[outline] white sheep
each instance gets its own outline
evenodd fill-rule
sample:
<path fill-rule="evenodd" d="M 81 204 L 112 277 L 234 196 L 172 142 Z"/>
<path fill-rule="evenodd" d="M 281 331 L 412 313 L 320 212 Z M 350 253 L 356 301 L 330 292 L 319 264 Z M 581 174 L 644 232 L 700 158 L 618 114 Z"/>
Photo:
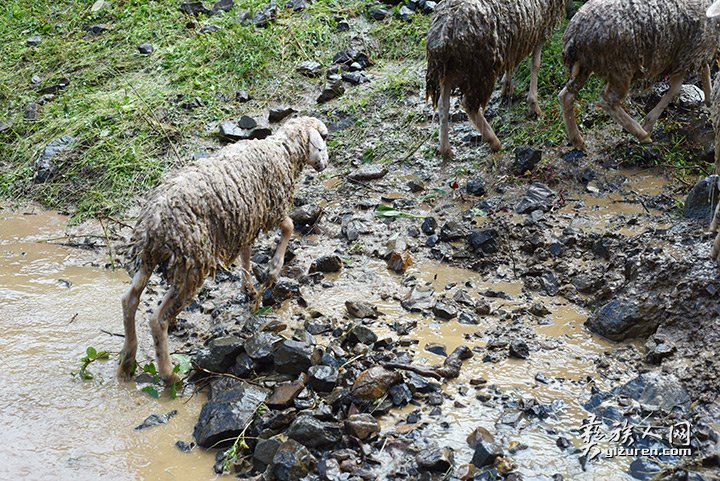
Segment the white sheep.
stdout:
<path fill-rule="evenodd" d="M 449 128 L 448 124 L 450 96 L 454 88 L 459 88 L 463 95 L 462 104 L 470 119 L 494 151 L 500 150 L 502 145 L 484 115 L 484 111 L 494 89 L 497 79 L 504 73 L 503 96 L 508 98 L 512 92 L 512 75 L 518 64 L 532 52 L 532 69 L 528 98 L 530 114 L 541 115 L 537 94 L 537 85 L 542 46 L 565 12 L 566 0 L 445 0 L 438 5 L 427 34 L 426 53 L 427 58 L 426 95 L 439 110 L 440 130 L 440 153 L 447 159 L 453 156 L 449 141 Z"/>
<path fill-rule="evenodd" d="M 169 287 L 160 304 L 152 314 L 150 322 L 155 348 L 159 374 L 168 384 L 177 381 L 177 375 L 173 373 L 167 346 L 167 329 L 179 312 L 188 305 L 207 277 L 215 272 L 217 265 L 228 265 L 240 255 L 242 262 L 244 288 L 254 295 L 250 273 L 251 246 L 260 232 L 280 226 L 281 236 L 276 252 L 269 265 L 269 281 L 274 281 L 281 270 L 286 249 L 293 230 L 293 223 L 287 213 L 293 199 L 297 179 L 306 163 L 319 172 L 327 166 L 328 156 L 325 140 L 328 130 L 320 120 L 308 116 L 288 120 L 273 136 L 263 140 L 242 141 L 226 146 L 211 157 L 184 168 L 154 191 L 142 210 L 129 242 L 129 272 L 133 280 L 129 290 L 122 298 L 125 334 L 118 375 L 122 379 L 128 379 L 135 369 L 137 344 L 135 317 L 140 297 L 154 269 L 158 267 Z"/>
<path fill-rule="evenodd" d="M 652 128 L 663 111 L 680 91 L 683 81 L 691 72 L 701 72 L 706 104 L 710 97 L 710 73 L 708 65 L 718 46 L 718 28 L 704 16 L 710 0 L 590 0 L 580 8 L 569 23 L 564 36 L 564 59 L 570 79 L 559 95 L 568 138 L 575 148 L 585 150 L 585 143 L 577 125 L 574 108 L 574 100 L 592 72 L 607 82 L 599 105 L 624 128 L 644 143 L 651 142 Z M 634 80 L 654 81 L 669 76 L 670 87 L 657 104 L 647 115 L 642 125 L 629 116 L 621 104 Z"/>

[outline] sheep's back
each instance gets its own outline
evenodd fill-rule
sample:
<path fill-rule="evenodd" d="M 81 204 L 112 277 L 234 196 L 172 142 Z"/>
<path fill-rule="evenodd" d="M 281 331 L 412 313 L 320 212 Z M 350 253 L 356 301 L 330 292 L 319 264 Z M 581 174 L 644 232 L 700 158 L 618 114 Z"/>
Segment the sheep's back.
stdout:
<path fill-rule="evenodd" d="M 444 0 L 438 6 L 428 31 L 426 50 L 428 63 L 426 76 L 427 94 L 436 105 L 439 96 L 440 82 L 449 82 L 451 87 L 459 87 L 468 98 L 468 105 L 474 107 L 488 102 L 498 76 L 506 70 L 510 71 L 548 37 L 564 12 L 565 0 L 523 0 L 519 1 L 495 0 Z"/>
<path fill-rule="evenodd" d="M 718 38 L 717 29 L 706 20 L 705 12 L 711 0 L 591 0 L 581 7 L 569 23 L 564 36 L 564 54 L 567 67 L 571 68 L 577 63 L 588 72 L 592 71 L 609 82 L 615 79 L 621 83 L 640 78 L 654 80 L 663 76 L 685 71 L 695 71 L 710 60 Z"/>
<path fill-rule="evenodd" d="M 213 156 L 183 169 L 156 190 L 142 211 L 131 238 L 130 259 L 152 266 L 158 265 L 166 280 L 173 285 L 184 285 L 187 275 L 202 280 L 215 271 L 217 264 L 229 264 L 239 255 L 244 246 L 250 246 L 259 233 L 275 227 L 287 213 L 294 194 L 295 181 L 302 166 L 298 167 L 281 143 L 267 140 L 240 142 L 226 147 Z"/>

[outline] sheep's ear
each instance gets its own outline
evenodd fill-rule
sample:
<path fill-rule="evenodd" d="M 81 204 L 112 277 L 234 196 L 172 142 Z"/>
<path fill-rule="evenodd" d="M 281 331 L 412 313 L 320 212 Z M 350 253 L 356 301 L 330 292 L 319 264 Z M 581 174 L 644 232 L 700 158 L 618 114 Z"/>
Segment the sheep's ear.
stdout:
<path fill-rule="evenodd" d="M 308 133 L 309 147 L 308 145 L 309 155 L 309 163 L 316 171 L 322 171 L 327 166 L 328 160 L 328 155 L 326 142 L 320 132 L 313 128 L 310 128 Z"/>
<path fill-rule="evenodd" d="M 711 4 L 706 13 L 707 17 L 713 18 L 714 17 L 720 16 L 720 0 L 716 0 Z"/>

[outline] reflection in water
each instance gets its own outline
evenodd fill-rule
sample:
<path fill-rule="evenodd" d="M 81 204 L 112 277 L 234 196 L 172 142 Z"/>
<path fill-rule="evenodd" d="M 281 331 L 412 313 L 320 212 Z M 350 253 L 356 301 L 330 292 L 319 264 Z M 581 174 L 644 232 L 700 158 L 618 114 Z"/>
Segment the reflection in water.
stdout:
<path fill-rule="evenodd" d="M 87 267 L 87 252 L 37 241 L 62 236 L 66 218 L 48 212 L 29 215 L 0 211 L 0 324 L 4 333 L 0 336 L 0 429 L 3 441 L 0 445 L 0 479 L 36 479 L 111 480 L 214 479 L 211 455 L 198 450 L 184 455 L 173 446 L 178 439 L 188 441 L 203 400 L 199 397 L 190 400 L 155 400 L 136 390 L 134 384 L 119 385 L 114 376 L 116 358 L 122 339 L 99 331 L 123 332 L 118 298 L 126 287 L 127 273 Z M 89 368 L 95 379 L 84 383 L 69 374 L 77 368 L 86 346 L 113 352 L 109 361 L 95 363 Z M 178 415 L 165 425 L 142 431 L 132 430 L 149 415 L 173 410 L 178 409 Z M 142 332 L 146 323 L 140 321 L 140 359 L 151 359 L 149 335 Z"/>

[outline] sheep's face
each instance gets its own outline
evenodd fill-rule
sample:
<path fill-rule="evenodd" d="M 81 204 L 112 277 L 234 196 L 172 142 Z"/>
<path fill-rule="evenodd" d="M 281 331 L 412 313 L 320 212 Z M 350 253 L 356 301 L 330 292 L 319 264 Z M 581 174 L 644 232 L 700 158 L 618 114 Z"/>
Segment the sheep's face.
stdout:
<path fill-rule="evenodd" d="M 312 166 L 315 170 L 319 172 L 325 169 L 328 163 L 328 158 L 327 145 L 325 141 L 327 137 L 328 133 L 327 127 L 321 121 L 317 120 L 315 124 L 308 129 L 308 164 Z"/>
<path fill-rule="evenodd" d="M 706 13 L 707 17 L 714 18 L 720 16 L 720 0 L 716 0 L 711 4 Z"/>

